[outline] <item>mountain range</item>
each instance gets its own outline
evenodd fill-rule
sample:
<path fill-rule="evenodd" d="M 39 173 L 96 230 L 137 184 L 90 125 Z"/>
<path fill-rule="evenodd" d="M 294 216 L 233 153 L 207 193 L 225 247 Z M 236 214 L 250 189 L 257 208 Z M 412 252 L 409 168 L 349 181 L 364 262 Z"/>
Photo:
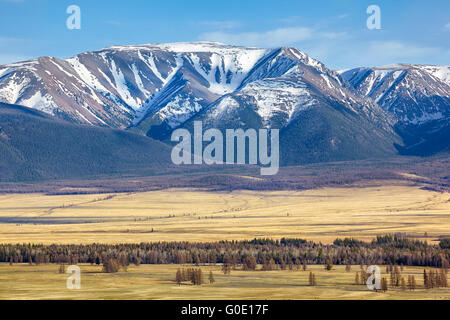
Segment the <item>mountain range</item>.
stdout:
<path fill-rule="evenodd" d="M 388 66 L 335 71 L 297 49 L 289 47 L 269 49 L 239 47 L 209 42 L 158 44 L 134 46 L 116 46 L 97 51 L 83 53 L 69 59 L 45 57 L 0 67 L 0 102 L 36 109 L 58 119 L 85 127 L 99 127 L 124 130 L 168 143 L 172 131 L 180 127 L 191 128 L 193 121 L 202 120 L 205 128 L 280 128 L 281 164 L 286 165 L 392 156 L 398 154 L 427 155 L 449 150 L 450 84 L 450 68 L 446 66 L 432 66 L 401 64 Z"/>

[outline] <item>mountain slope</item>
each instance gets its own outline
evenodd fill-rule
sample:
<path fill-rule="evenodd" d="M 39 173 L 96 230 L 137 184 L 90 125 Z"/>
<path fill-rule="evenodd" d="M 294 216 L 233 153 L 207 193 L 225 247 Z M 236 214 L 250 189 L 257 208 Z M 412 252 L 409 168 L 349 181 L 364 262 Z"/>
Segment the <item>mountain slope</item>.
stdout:
<path fill-rule="evenodd" d="M 233 91 L 241 84 L 243 79 L 261 57 L 266 53 L 266 49 L 242 48 L 213 43 L 175 43 L 171 44 L 132 46 L 117 46 L 93 52 L 83 53 L 66 60 L 49 57 L 4 66 L 0 66 L 0 102 L 22 105 L 39 110 L 76 123 L 82 123 L 119 128 L 124 128 L 132 124 L 138 124 L 148 117 L 178 123 L 178 116 L 184 119 L 190 115 L 192 109 L 198 109 L 211 103 L 222 95 Z M 163 98 L 159 94 L 169 83 L 175 90 Z M 183 103 L 192 103 L 195 107 L 190 106 L 184 112 Z"/>
<path fill-rule="evenodd" d="M 321 161 L 346 160 L 393 155 L 397 152 L 393 145 L 401 147 L 402 142 L 394 130 L 396 123 L 418 123 L 427 117 L 438 119 L 446 112 L 442 107 L 447 101 L 443 93 L 447 92 L 447 70 L 438 67 L 421 70 L 421 75 L 414 71 L 402 72 L 396 69 L 387 76 L 370 75 L 366 70 L 352 70 L 341 75 L 295 48 L 260 49 L 230 46 L 216 43 L 192 43 L 155 44 L 136 46 L 117 46 L 93 52 L 87 52 L 65 60 L 47 57 L 0 67 L 0 101 L 24 105 L 75 123 L 125 129 L 160 140 L 168 141 L 172 131 L 179 127 L 191 127 L 194 120 L 203 120 L 205 128 L 281 128 L 282 164 L 294 164 Z M 405 113 L 410 87 L 417 87 L 428 94 L 413 96 L 418 107 Z M 397 93 L 395 84 L 407 78 L 405 90 Z M 375 83 L 380 78 L 386 80 Z"/>
<path fill-rule="evenodd" d="M 118 130 L 78 125 L 55 119 L 41 112 L 23 107 L 0 103 L 0 181 L 30 181 L 44 179 L 56 179 L 116 174 L 160 172 L 170 166 L 170 150 L 166 145 L 148 138 Z"/>
<path fill-rule="evenodd" d="M 359 94 L 370 98 L 376 102 L 385 110 L 394 115 L 399 122 L 403 124 L 422 124 L 429 121 L 447 118 L 450 116 L 450 88 L 448 67 L 440 67 L 401 64 L 397 65 L 370 68 L 359 68 L 346 71 L 342 73 L 343 78 L 353 85 Z"/>
<path fill-rule="evenodd" d="M 267 54 L 250 73 L 238 90 L 221 98 L 181 126 L 192 129 L 194 121 L 202 121 L 204 128 L 218 128 L 224 131 L 228 128 L 281 129 L 280 141 L 282 165 L 289 165 L 338 160 L 347 160 L 392 155 L 396 153 L 394 145 L 400 141 L 392 129 L 393 121 L 383 110 L 370 100 L 358 97 L 353 91 L 352 87 L 336 73 L 298 50 L 293 48 L 282 48 Z"/>
<path fill-rule="evenodd" d="M 360 95 L 369 97 L 378 103 L 381 107 L 392 115 L 397 121 L 395 128 L 405 141 L 405 145 L 398 148 L 402 154 L 419 155 L 427 155 L 450 150 L 450 136 L 449 132 L 450 120 L 450 66 L 434 66 L 401 64 L 396 65 L 370 68 L 358 68 L 342 72 L 343 78 L 350 82 Z"/>
<path fill-rule="evenodd" d="M 347 160 L 396 154 L 395 144 L 402 144 L 393 130 L 394 121 L 375 103 L 368 99 L 360 97 L 354 88 L 337 73 L 295 48 L 260 49 L 230 46 L 214 43 L 176 43 L 171 44 L 113 47 L 94 52 L 84 53 L 70 59 L 41 58 L 0 68 L 0 101 L 22 104 L 77 123 L 123 128 L 127 127 L 132 131 L 145 134 L 152 138 L 168 141 L 172 131 L 179 127 L 190 127 L 195 120 L 203 120 L 205 128 L 258 128 L 281 129 L 282 164 L 294 164 L 320 161 Z"/>

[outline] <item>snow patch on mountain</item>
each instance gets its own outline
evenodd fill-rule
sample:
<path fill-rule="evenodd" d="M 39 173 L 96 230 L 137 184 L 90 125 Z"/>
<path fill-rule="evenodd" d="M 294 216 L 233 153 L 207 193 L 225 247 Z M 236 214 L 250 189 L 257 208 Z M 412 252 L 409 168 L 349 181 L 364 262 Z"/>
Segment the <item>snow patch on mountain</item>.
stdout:
<path fill-rule="evenodd" d="M 275 79 L 266 79 L 253 82 L 247 85 L 241 90 L 240 94 L 246 95 L 254 98 L 257 104 L 257 112 L 261 117 L 266 126 L 268 125 L 271 118 L 278 113 L 283 113 L 288 115 L 288 123 L 293 119 L 293 115 L 307 109 L 316 103 L 316 101 L 312 96 L 306 85 L 300 81 L 296 82 L 294 81 Z"/>
<path fill-rule="evenodd" d="M 22 104 L 27 107 L 39 110 L 52 115 L 57 108 L 57 106 L 50 95 L 46 94 L 42 96 L 41 92 L 36 92 L 33 96 L 27 99 L 22 100 Z"/>
<path fill-rule="evenodd" d="M 14 77 L 9 78 L 5 85 L 0 88 L 0 101 L 12 104 L 19 100 L 24 90 L 26 89 L 30 82 L 30 78 L 20 78 L 16 76 L 12 76 Z"/>
<path fill-rule="evenodd" d="M 67 61 L 74 70 L 80 79 L 89 86 L 95 89 L 104 93 L 107 93 L 108 91 L 100 82 L 80 61 L 78 57 L 73 58 L 67 60 Z M 69 76 L 71 77 L 74 76 L 68 73 L 63 69 L 58 66 L 59 68 Z M 105 76 L 107 79 L 106 75 Z"/>
<path fill-rule="evenodd" d="M 231 114 L 236 109 L 240 107 L 239 103 L 236 99 L 229 95 L 230 96 L 226 96 L 217 103 L 209 114 L 208 117 L 210 120 L 214 120 L 219 119 L 224 116 L 227 115 Z"/>
<path fill-rule="evenodd" d="M 450 66 L 417 66 L 422 69 L 425 70 L 434 76 L 438 78 L 443 81 L 449 85 L 450 85 Z"/>
<path fill-rule="evenodd" d="M 177 96 L 163 107 L 158 113 L 159 116 L 166 121 L 166 122 L 172 129 L 182 124 L 188 120 L 197 113 L 203 109 L 202 105 L 198 102 L 202 100 L 197 98 L 189 99 L 185 99 L 181 96 Z"/>
<path fill-rule="evenodd" d="M 115 88 L 122 99 L 124 101 L 135 110 L 140 108 L 141 107 L 141 103 L 140 99 L 134 99 L 131 94 L 127 85 L 127 83 L 123 74 L 122 70 L 119 69 L 116 65 L 115 61 L 111 59 L 110 64 L 111 62 L 111 71 L 113 75 L 115 83 Z"/>

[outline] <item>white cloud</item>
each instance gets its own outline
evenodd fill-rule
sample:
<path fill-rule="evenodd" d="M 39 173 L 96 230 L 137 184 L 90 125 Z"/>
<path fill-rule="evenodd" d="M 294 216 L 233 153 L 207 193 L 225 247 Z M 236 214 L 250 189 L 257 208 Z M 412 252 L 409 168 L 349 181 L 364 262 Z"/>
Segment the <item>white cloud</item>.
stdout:
<path fill-rule="evenodd" d="M 401 42 L 397 41 L 371 41 L 368 50 L 372 54 L 386 58 L 401 58 L 420 57 L 430 55 L 434 55 L 440 52 L 442 50 L 437 47 L 428 47 L 418 46 L 411 44 Z"/>
<path fill-rule="evenodd" d="M 346 13 L 344 14 L 342 14 L 336 17 L 339 19 L 344 19 L 350 16 L 350 14 Z"/>
<path fill-rule="evenodd" d="M 293 27 L 291 28 L 280 28 L 262 32 L 246 32 L 240 33 L 218 32 L 210 32 L 204 33 L 199 36 L 199 40 L 206 41 L 215 41 L 229 44 L 249 46 L 272 47 L 291 45 L 301 41 L 311 39 L 313 35 L 313 29 L 302 27 Z"/>
<path fill-rule="evenodd" d="M 19 38 L 4 37 L 0 36 L 0 63 L 1 65 L 32 59 L 26 54 L 20 53 L 23 49 L 24 45 L 29 45 L 33 41 Z"/>
<path fill-rule="evenodd" d="M 445 29 L 448 31 L 450 31 L 450 23 L 449 23 L 445 25 Z"/>
<path fill-rule="evenodd" d="M 236 21 L 230 21 L 203 21 L 199 22 L 199 24 L 216 30 L 230 30 L 235 29 L 241 26 L 242 25 L 240 22 Z"/>
<path fill-rule="evenodd" d="M 26 41 L 25 39 L 17 38 L 5 37 L 1 37 L 0 35 L 0 46 L 9 46 L 21 44 L 25 43 Z"/>
<path fill-rule="evenodd" d="M 22 55 L 6 54 L 0 54 L 0 65 L 5 65 L 17 62 L 29 60 L 32 58 L 27 56 Z"/>
<path fill-rule="evenodd" d="M 318 36 L 319 38 L 330 39 L 347 39 L 351 37 L 346 33 L 348 32 L 321 32 L 323 33 L 319 33 Z"/>
<path fill-rule="evenodd" d="M 312 45 L 308 52 L 312 55 L 331 67 L 342 69 L 365 66 L 390 65 L 388 64 L 403 63 L 436 64 L 448 64 L 444 61 L 449 61 L 450 57 L 450 50 L 440 47 L 422 46 L 415 43 L 411 43 L 399 41 L 366 41 L 350 42 L 340 46 L 338 42 L 330 41 L 331 42 Z"/>
<path fill-rule="evenodd" d="M 278 19 L 276 20 L 282 23 L 288 24 L 297 23 L 298 23 L 298 21 L 302 18 L 299 16 L 294 16 L 290 17 Z"/>

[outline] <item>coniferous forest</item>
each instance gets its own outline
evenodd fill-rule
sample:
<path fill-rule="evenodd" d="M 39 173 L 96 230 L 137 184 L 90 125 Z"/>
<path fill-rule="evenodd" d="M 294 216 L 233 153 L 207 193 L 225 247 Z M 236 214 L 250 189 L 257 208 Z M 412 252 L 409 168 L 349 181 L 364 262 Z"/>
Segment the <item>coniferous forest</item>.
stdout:
<path fill-rule="evenodd" d="M 257 264 L 262 265 L 267 269 L 293 267 L 311 264 L 340 265 L 394 265 L 448 268 L 450 259 L 449 239 L 442 239 L 439 244 L 431 245 L 425 242 L 405 238 L 399 235 L 379 236 L 370 243 L 348 238 L 344 239 L 336 239 L 332 245 L 311 242 L 301 239 L 288 239 L 284 238 L 280 240 L 264 239 L 255 239 L 251 241 L 224 241 L 213 243 L 168 242 L 108 245 L 100 244 L 76 245 L 0 244 L 0 262 L 45 264 L 43 263 L 72 264 L 83 263 L 104 264 L 113 259 L 119 262 L 121 266 L 145 264 L 222 264 L 230 266 L 242 265 L 244 270 L 254 270 Z"/>

